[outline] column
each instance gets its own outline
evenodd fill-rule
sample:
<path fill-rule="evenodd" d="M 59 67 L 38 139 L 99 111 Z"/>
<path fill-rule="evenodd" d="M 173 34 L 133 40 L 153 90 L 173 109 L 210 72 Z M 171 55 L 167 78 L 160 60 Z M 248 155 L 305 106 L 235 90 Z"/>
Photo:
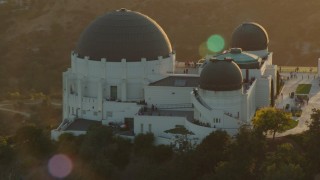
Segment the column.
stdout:
<path fill-rule="evenodd" d="M 67 118 L 68 118 L 68 104 L 69 106 L 68 97 L 69 92 L 68 85 L 68 71 L 67 71 L 63 73 L 63 120 Z"/>
<path fill-rule="evenodd" d="M 320 78 L 320 57 L 318 60 L 318 75 Z"/>
<path fill-rule="evenodd" d="M 102 82 L 103 84 L 103 80 L 102 78 L 98 80 L 98 86 L 97 91 L 98 89 L 97 96 L 97 107 L 98 111 L 102 112 L 100 111 L 102 111 L 102 107 L 103 97 L 102 98 L 103 91 Z"/>
<path fill-rule="evenodd" d="M 78 107 L 78 109 L 79 107 L 81 111 L 82 107 L 82 78 L 78 76 L 77 79 L 77 88 L 78 100 L 77 99 L 78 103 L 77 101 Z"/>
<path fill-rule="evenodd" d="M 121 84 L 121 97 L 122 101 L 127 101 L 127 96 L 126 98 L 127 92 L 126 93 L 127 90 L 127 84 L 126 79 L 122 79 Z"/>
<path fill-rule="evenodd" d="M 145 86 L 149 84 L 148 77 L 148 68 L 146 58 L 142 58 L 141 61 L 144 71 L 143 76 L 142 80 L 143 78 L 143 83 L 142 81 L 143 86 Z"/>
<path fill-rule="evenodd" d="M 121 100 L 123 101 L 127 101 L 127 66 L 126 59 L 122 59 L 121 61 L 122 67 L 122 80 L 120 81 L 121 85 Z"/>

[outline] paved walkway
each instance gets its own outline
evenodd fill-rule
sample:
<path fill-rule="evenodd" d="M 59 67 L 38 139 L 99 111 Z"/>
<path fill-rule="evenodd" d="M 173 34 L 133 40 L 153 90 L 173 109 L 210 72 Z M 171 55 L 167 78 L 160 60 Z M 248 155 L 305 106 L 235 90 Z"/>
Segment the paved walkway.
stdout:
<path fill-rule="evenodd" d="M 282 90 L 283 98 L 280 94 L 276 102 L 276 107 L 279 108 L 284 108 L 286 104 L 290 104 L 290 108 L 291 107 L 295 105 L 294 99 L 289 98 L 289 93 L 294 92 L 299 84 L 312 84 L 312 86 L 309 95 L 309 103 L 302 106 L 302 112 L 301 117 L 297 118 L 299 121 L 298 125 L 294 128 L 287 131 L 283 133 L 276 134 L 277 137 L 285 136 L 291 134 L 299 134 L 308 129 L 308 123 L 310 119 L 310 114 L 312 113 L 312 109 L 315 108 L 320 108 L 320 88 L 319 84 L 320 78 L 316 77 L 317 78 L 314 78 L 314 74 L 308 73 L 297 73 L 297 78 L 293 78 L 285 82 L 284 88 Z M 288 73 L 281 73 L 282 76 L 288 77 L 291 75 Z M 308 77 L 309 74 L 309 79 Z"/>
<path fill-rule="evenodd" d="M 4 101 L 0 102 L 0 111 L 4 111 L 13 113 L 22 115 L 26 117 L 30 117 L 31 115 L 31 113 L 23 111 L 12 109 L 14 108 L 7 108 L 4 106 L 12 105 L 16 102 L 15 101 L 11 101 L 7 100 L 8 101 Z M 25 104 L 30 105 L 34 105 L 39 104 L 43 101 L 41 100 L 23 100 L 25 101 L 21 101 Z M 57 101 L 53 101 L 55 102 L 51 102 L 52 105 L 57 106 L 61 106 L 61 102 Z"/>

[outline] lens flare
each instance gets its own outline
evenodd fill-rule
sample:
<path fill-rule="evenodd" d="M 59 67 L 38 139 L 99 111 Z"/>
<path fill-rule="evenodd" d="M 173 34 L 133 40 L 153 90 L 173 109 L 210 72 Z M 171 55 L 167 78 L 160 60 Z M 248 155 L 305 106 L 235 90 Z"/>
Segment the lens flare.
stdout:
<path fill-rule="evenodd" d="M 224 38 L 221 36 L 217 34 L 210 36 L 207 41 L 206 43 L 207 47 L 210 51 L 212 51 L 216 53 L 222 51 L 224 49 L 225 43 Z"/>
<path fill-rule="evenodd" d="M 71 172 L 73 168 L 73 165 L 71 160 L 65 155 L 61 154 L 56 154 L 58 155 L 54 155 L 49 161 L 48 166 L 49 173 L 53 176 L 57 178 L 63 178 L 69 175 Z"/>
<path fill-rule="evenodd" d="M 202 57 L 204 57 L 208 54 L 209 50 L 207 48 L 206 42 L 204 42 L 200 44 L 199 49 L 199 55 Z"/>

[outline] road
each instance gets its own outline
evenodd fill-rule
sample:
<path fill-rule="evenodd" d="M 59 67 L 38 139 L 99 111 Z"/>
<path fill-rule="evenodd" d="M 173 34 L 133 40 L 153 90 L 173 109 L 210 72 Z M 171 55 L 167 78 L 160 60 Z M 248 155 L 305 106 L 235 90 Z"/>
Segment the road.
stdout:
<path fill-rule="evenodd" d="M 17 101 L 13 101 L 8 100 L 0 102 L 0 111 L 4 111 L 13 113 L 22 115 L 29 118 L 31 115 L 31 113 L 23 111 L 13 109 L 5 107 L 6 106 L 14 105 L 16 102 Z M 27 105 L 34 105 L 42 103 L 42 100 L 22 100 L 21 102 Z M 60 106 L 62 105 L 61 102 L 57 101 L 52 101 L 51 104 L 55 106 Z"/>
<path fill-rule="evenodd" d="M 276 106 L 277 108 L 281 108 L 285 107 L 286 104 L 290 104 L 290 107 L 295 104 L 294 99 L 289 98 L 289 93 L 294 92 L 298 85 L 299 84 L 312 84 L 312 86 L 309 95 L 309 102 L 302 106 L 302 113 L 300 118 L 298 118 L 299 122 L 297 126 L 296 127 L 285 132 L 276 134 L 276 137 L 280 137 L 292 134 L 298 134 L 308 130 L 308 124 L 310 120 L 310 114 L 312 113 L 312 109 L 315 108 L 320 108 L 320 90 L 319 83 L 320 79 L 317 77 L 314 78 L 314 74 L 304 73 L 297 73 L 297 78 L 293 78 L 289 80 L 285 83 L 284 87 L 282 90 L 283 98 L 280 94 L 276 102 Z M 283 73 L 280 75 L 289 76 L 291 75 L 288 73 Z M 309 74 L 309 79 L 308 77 Z"/>

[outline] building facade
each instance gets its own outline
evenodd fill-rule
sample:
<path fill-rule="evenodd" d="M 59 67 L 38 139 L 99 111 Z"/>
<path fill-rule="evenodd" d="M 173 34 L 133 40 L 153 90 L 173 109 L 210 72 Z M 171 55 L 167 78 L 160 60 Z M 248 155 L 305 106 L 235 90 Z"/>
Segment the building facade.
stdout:
<path fill-rule="evenodd" d="M 154 20 L 143 14 L 125 9 L 120 9 L 106 14 L 93 21 L 82 33 L 75 49 L 71 54 L 71 67 L 63 75 L 63 119 L 59 127 L 51 132 L 52 139 L 57 139 L 63 133 L 84 134 L 90 124 L 97 123 L 124 128 L 121 135 L 130 138 L 138 134 L 151 132 L 155 135 L 157 144 L 171 144 L 176 136 L 168 131 L 181 126 L 191 132 L 191 137 L 200 141 L 210 133 L 218 129 L 227 131 L 230 135 L 235 135 L 242 124 L 250 125 L 256 109 L 270 105 L 272 96 L 276 90 L 277 66 L 272 64 L 272 54 L 268 50 L 269 37 L 267 33 L 263 27 L 256 23 L 244 23 L 235 29 L 232 36 L 231 49 L 221 54 L 207 57 L 203 64 L 193 73 L 186 74 L 178 73 L 176 66 L 175 53 L 172 49 L 169 39 L 163 30 Z"/>

